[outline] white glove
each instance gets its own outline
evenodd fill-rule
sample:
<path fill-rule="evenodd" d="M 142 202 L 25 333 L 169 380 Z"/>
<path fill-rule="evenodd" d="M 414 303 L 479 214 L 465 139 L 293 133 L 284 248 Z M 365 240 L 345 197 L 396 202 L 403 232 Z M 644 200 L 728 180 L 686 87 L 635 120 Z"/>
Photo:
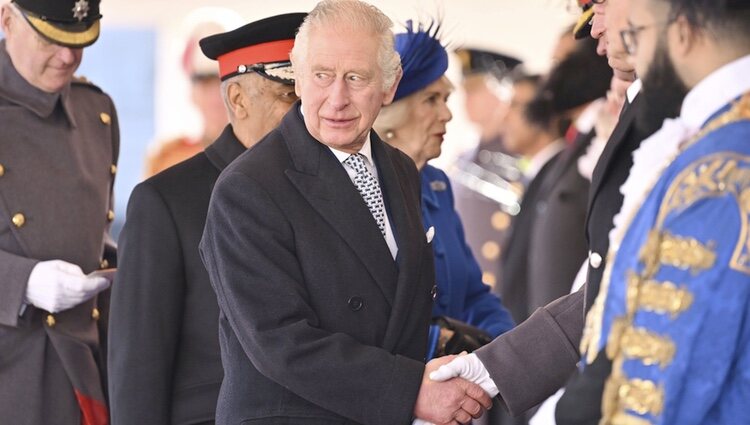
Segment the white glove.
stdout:
<path fill-rule="evenodd" d="M 477 356 L 474 353 L 466 355 L 461 355 L 450 362 L 440 367 L 435 371 L 431 372 L 429 376 L 431 380 L 442 382 L 455 377 L 459 377 L 475 383 L 481 387 L 489 396 L 494 398 L 499 392 L 495 383 L 490 377 L 489 373 Z"/>
<path fill-rule="evenodd" d="M 85 276 L 79 266 L 61 260 L 41 261 L 32 269 L 28 280 L 25 298 L 26 302 L 44 310 L 54 313 L 69 309 L 91 298 L 101 291 L 109 287 L 110 282 L 107 278 L 99 276 Z"/>

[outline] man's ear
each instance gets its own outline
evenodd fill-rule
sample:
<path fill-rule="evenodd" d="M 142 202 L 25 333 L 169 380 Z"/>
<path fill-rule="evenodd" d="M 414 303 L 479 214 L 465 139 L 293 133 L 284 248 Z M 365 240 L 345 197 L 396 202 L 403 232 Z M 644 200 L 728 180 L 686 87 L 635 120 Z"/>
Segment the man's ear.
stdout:
<path fill-rule="evenodd" d="M 671 40 L 670 52 L 677 57 L 672 59 L 679 59 L 690 53 L 695 47 L 702 37 L 706 36 L 706 34 L 692 26 L 684 15 L 682 15 L 677 17 L 670 27 L 668 29 L 668 40 Z"/>
<path fill-rule="evenodd" d="M 229 84 L 226 89 L 227 101 L 228 106 L 233 116 L 240 120 L 246 118 L 247 114 L 245 103 L 245 92 L 240 83 L 235 81 Z"/>
<path fill-rule="evenodd" d="M 403 71 L 401 67 L 399 68 L 392 85 L 386 92 L 385 96 L 382 103 L 382 106 L 386 106 L 392 103 L 394 97 L 398 87 L 400 81 L 403 75 Z"/>
<path fill-rule="evenodd" d="M 13 13 L 10 9 L 11 6 L 9 2 L 1 6 L 0 11 L 0 28 L 6 36 L 11 32 L 10 25 Z"/>

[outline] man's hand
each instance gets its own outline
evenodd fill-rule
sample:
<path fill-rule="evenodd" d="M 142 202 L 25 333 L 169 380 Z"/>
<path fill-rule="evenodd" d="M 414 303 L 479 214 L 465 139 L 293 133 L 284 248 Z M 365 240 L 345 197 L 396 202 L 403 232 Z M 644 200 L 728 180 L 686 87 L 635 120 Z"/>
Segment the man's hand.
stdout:
<path fill-rule="evenodd" d="M 79 266 L 60 260 L 38 262 L 32 270 L 28 280 L 25 298 L 27 302 L 37 307 L 53 313 L 69 309 L 91 298 L 99 292 L 109 287 L 110 283 L 109 279 L 99 276 L 88 277 L 84 274 Z"/>
<path fill-rule="evenodd" d="M 495 383 L 490 377 L 489 373 L 477 356 L 473 353 L 467 355 L 463 354 L 453 359 L 449 363 L 441 365 L 435 372 L 430 373 L 430 378 L 435 381 L 445 381 L 457 377 L 470 381 L 479 385 L 490 397 L 495 397 L 499 392 Z"/>
<path fill-rule="evenodd" d="M 426 367 L 422 382 L 414 409 L 414 416 L 423 420 L 438 424 L 460 424 L 469 423 L 472 418 L 479 418 L 485 410 L 492 406 L 492 401 L 489 395 L 479 386 L 463 379 L 453 379 L 442 382 L 429 379 L 429 375 L 439 367 L 452 360 L 457 356 L 446 356 L 429 362 Z"/>

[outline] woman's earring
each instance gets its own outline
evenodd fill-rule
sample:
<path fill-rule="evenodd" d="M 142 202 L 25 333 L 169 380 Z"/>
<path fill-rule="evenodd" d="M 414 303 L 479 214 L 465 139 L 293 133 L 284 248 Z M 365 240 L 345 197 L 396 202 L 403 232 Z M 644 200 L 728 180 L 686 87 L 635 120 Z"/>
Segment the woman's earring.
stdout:
<path fill-rule="evenodd" d="M 387 130 L 385 133 L 385 138 L 388 140 L 390 140 L 394 138 L 395 136 L 395 134 L 393 130 Z"/>

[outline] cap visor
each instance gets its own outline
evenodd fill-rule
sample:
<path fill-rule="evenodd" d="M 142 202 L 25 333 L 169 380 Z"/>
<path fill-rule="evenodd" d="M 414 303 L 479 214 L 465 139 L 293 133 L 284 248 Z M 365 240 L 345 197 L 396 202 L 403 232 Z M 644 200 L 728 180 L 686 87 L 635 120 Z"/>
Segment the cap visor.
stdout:
<path fill-rule="evenodd" d="M 86 47 L 94 43 L 98 38 L 100 31 L 100 21 L 96 20 L 91 26 L 81 31 L 72 31 L 66 30 L 54 25 L 49 22 L 33 16 L 29 14 L 26 18 L 32 27 L 41 35 L 54 43 L 62 45 L 67 47 L 78 48 Z"/>
<path fill-rule="evenodd" d="M 581 39 L 585 38 L 590 35 L 590 26 L 589 24 L 594 14 L 593 8 L 590 8 L 583 12 L 575 26 L 573 32 L 575 39 Z"/>

